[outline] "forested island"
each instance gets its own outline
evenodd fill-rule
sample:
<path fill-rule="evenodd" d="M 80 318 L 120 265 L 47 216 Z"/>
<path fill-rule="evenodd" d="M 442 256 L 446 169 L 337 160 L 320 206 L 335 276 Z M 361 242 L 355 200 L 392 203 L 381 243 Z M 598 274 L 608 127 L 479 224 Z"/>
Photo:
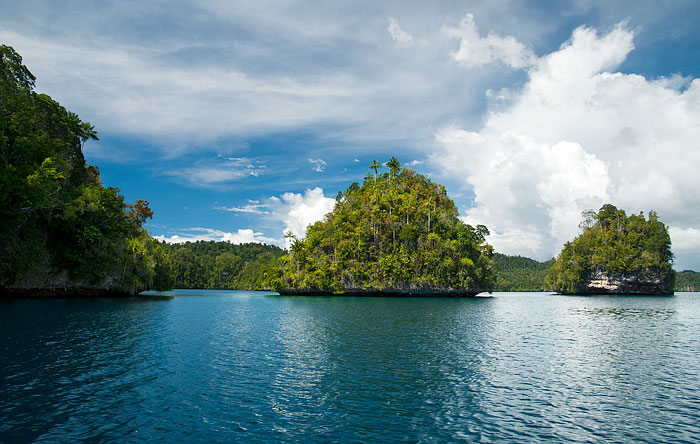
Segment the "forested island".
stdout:
<path fill-rule="evenodd" d="M 571 242 L 566 243 L 556 262 L 550 269 L 546 283 L 549 288 L 557 292 L 567 294 L 673 294 L 675 274 L 672 268 L 673 255 L 671 251 L 671 240 L 666 226 L 659 220 L 655 212 L 650 211 L 647 220 L 643 214 L 627 216 L 624 210 L 619 209 L 610 204 L 606 204 L 596 213 L 592 211 L 584 212 L 584 219 L 581 225 L 582 233 Z"/>
<path fill-rule="evenodd" d="M 235 244 L 203 241 L 172 245 L 154 240 L 142 226 L 153 214 L 146 200 L 126 203 L 118 188 L 103 186 L 97 167 L 86 164 L 82 149 L 86 142 L 98 139 L 96 129 L 47 95 L 34 92 L 35 78 L 12 48 L 3 44 L 0 48 L 0 268 L 0 293 L 7 295 L 129 295 L 148 289 L 163 290 L 174 288 L 273 290 L 293 294 L 340 294 L 451 295 L 470 296 L 482 291 L 556 291 L 562 293 L 634 292 L 660 294 L 674 291 L 683 291 L 700 291 L 700 273 L 688 271 L 673 273 L 669 232 L 654 212 L 629 216 L 612 205 L 604 205 L 599 212 L 585 211 L 581 235 L 565 245 L 557 260 L 542 261 L 496 253 L 486 242 L 487 227 L 466 225 L 458 219 L 457 209 L 442 187 L 391 158 L 384 166 L 375 160 L 361 184 L 355 182 L 337 196 L 334 211 L 308 229 L 305 239 L 289 235 L 290 251 L 264 244 Z"/>
<path fill-rule="evenodd" d="M 492 290 L 495 282 L 495 265 L 492 248 L 484 239 L 489 233 L 485 226 L 473 227 L 462 222 L 453 201 L 448 197 L 444 186 L 433 183 L 426 177 L 408 168 L 401 168 L 401 163 L 394 157 L 386 163 L 387 172 L 379 173 L 383 166 L 375 160 L 370 167 L 375 174 L 368 173 L 361 184 L 353 183 L 345 191 L 338 193 L 334 210 L 322 220 L 308 227 L 305 239 L 300 239 L 290 234 L 291 242 L 290 253 L 280 258 L 277 268 L 271 272 L 270 287 L 282 294 L 408 295 L 473 296 L 480 292 Z"/>
<path fill-rule="evenodd" d="M 81 149 L 86 141 L 97 140 L 97 133 L 92 125 L 66 109 L 47 95 L 34 92 L 35 78 L 23 63 L 21 56 L 8 46 L 0 45 L 0 290 L 6 294 L 83 294 L 87 295 L 134 294 L 149 288 L 168 289 L 167 275 L 160 272 L 168 268 L 167 259 L 160 245 L 141 226 L 153 214 L 146 201 L 140 200 L 132 204 L 126 202 L 117 188 L 103 186 L 97 167 L 87 165 Z"/>

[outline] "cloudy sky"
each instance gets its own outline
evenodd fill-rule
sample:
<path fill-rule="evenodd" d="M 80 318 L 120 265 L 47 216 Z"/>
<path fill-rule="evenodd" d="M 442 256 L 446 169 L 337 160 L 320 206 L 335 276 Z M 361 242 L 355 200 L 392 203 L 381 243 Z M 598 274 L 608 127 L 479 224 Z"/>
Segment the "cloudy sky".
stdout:
<path fill-rule="evenodd" d="M 105 185 L 119 187 L 128 200 L 147 199 L 156 215 L 147 227 L 151 234 L 167 240 L 206 239 L 284 244 L 283 230 L 299 233 L 331 209 L 336 192 L 363 178 L 373 158 L 384 162 L 392 155 L 446 186 L 466 222 L 487 224 L 497 251 L 545 260 L 557 254 L 564 242 L 576 236 L 581 212 L 610 202 L 632 214 L 653 209 L 671 229 L 677 269 L 700 269 L 700 155 L 700 4 L 696 1 L 514 1 L 367 2 L 291 1 L 68 1 L 0 0 L 0 42 L 14 47 L 37 78 L 37 87 L 97 127 L 101 141 L 86 144 L 86 160 L 100 167 Z"/>

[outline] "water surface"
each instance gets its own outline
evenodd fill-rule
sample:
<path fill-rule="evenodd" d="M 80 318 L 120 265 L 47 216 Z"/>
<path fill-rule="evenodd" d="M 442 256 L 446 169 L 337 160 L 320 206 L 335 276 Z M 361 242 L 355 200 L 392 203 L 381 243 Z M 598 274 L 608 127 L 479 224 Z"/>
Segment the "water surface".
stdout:
<path fill-rule="evenodd" d="M 572 297 L 535 293 L 497 293 L 491 298 L 461 299 L 287 297 L 255 292 L 212 291 L 175 291 L 173 297 L 118 299 L 0 301 L 0 442 L 383 442 L 696 442 L 700 436 L 700 293 L 680 293 L 672 297 Z"/>

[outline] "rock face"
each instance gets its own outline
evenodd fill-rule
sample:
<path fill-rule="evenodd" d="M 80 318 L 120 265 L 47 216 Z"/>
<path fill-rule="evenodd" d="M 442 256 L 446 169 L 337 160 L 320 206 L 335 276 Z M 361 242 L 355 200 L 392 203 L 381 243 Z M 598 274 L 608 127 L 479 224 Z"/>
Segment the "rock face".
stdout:
<path fill-rule="evenodd" d="M 672 277 L 666 276 L 659 270 L 650 269 L 626 273 L 619 273 L 615 274 L 609 273 L 602 269 L 598 268 L 586 273 L 583 283 L 577 286 L 575 294 L 617 294 L 646 295 L 673 295 L 673 281 Z"/>
<path fill-rule="evenodd" d="M 55 273 L 48 267 L 38 269 L 32 274 L 10 284 L 0 285 L 0 297 L 11 298 L 69 298 L 92 297 L 126 297 L 133 296 L 139 292 L 142 288 L 134 288 L 132 291 L 119 287 L 118 278 L 114 276 L 108 276 L 100 282 L 91 284 L 84 282 L 72 280 L 68 277 L 68 273 L 64 270 L 59 273 Z"/>

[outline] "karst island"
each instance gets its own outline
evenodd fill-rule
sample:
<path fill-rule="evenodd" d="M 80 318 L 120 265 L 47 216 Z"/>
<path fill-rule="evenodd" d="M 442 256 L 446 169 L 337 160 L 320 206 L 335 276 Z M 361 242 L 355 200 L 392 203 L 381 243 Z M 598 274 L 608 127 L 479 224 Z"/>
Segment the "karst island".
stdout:
<path fill-rule="evenodd" d="M 362 184 L 352 183 L 345 191 L 338 193 L 334 210 L 321 221 L 309 226 L 305 238 L 301 239 L 288 234 L 291 243 L 288 255 L 282 257 L 272 273 L 270 282 L 272 289 L 284 295 L 410 296 L 471 297 L 492 289 L 495 281 L 495 266 L 492 247 L 484 240 L 489 233 L 485 226 L 472 227 L 459 219 L 455 203 L 447 196 L 445 187 L 408 168 L 403 168 L 394 156 L 384 166 L 375 160 Z"/>
<path fill-rule="evenodd" d="M 592 211 L 584 212 L 584 219 L 581 224 L 582 233 L 571 242 L 566 243 L 557 260 L 551 268 L 547 280 L 547 287 L 561 294 L 628 294 L 651 295 L 672 295 L 674 291 L 675 273 L 672 268 L 673 256 L 671 249 L 671 240 L 667 228 L 658 218 L 656 212 L 650 211 L 646 219 L 643 214 L 627 216 L 624 210 L 619 209 L 610 204 L 606 204 L 597 213 Z"/>

